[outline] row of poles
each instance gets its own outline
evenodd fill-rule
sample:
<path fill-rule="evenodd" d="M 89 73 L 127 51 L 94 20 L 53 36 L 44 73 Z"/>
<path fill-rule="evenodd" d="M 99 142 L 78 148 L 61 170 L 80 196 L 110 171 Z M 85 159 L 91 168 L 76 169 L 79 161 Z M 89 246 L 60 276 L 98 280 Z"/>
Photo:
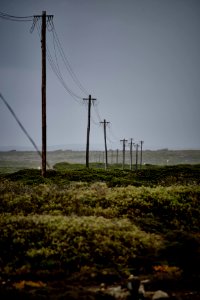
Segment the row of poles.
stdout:
<path fill-rule="evenodd" d="M 46 118 L 46 18 L 53 18 L 53 15 L 46 15 L 46 11 L 42 11 L 42 16 L 34 16 L 38 18 L 42 18 L 41 37 L 42 60 L 42 84 L 41 88 L 42 96 L 42 176 L 45 177 L 46 175 L 46 163 L 47 165 L 46 156 L 47 149 Z M 86 152 L 86 167 L 89 168 L 89 151 L 90 129 L 91 109 L 91 105 L 96 99 L 91 97 L 91 95 L 87 98 L 83 98 L 84 101 L 88 101 L 88 120 L 87 129 Z M 105 155 L 105 169 L 109 168 L 108 167 L 108 156 L 107 152 L 106 131 L 106 126 L 110 123 L 105 120 L 99 123 L 104 126 L 104 133 Z M 139 144 L 133 143 L 133 139 L 131 137 L 130 144 L 130 168 L 132 171 L 132 156 L 133 144 L 136 148 L 136 171 L 138 167 L 138 152 Z M 122 167 L 124 170 L 125 162 L 125 154 L 126 144 L 129 140 L 124 139 L 120 141 L 123 142 L 123 160 Z M 142 166 L 142 147 L 143 141 L 141 141 L 141 149 L 140 162 L 140 166 Z"/>
<path fill-rule="evenodd" d="M 87 132 L 86 151 L 86 167 L 89 168 L 89 150 L 90 130 L 91 110 L 91 103 L 97 99 L 91 97 L 91 95 L 89 95 L 89 98 L 83 98 L 83 100 L 88 101 L 88 121 Z M 129 146 L 130 144 L 130 170 L 134 169 L 133 168 L 133 146 L 135 146 L 136 150 L 136 160 L 135 167 L 137 172 L 138 166 L 138 157 L 139 145 L 140 147 L 140 169 L 142 166 L 142 150 L 144 141 L 140 141 L 140 145 L 137 143 L 133 143 L 133 138 L 131 138 L 130 141 Z M 105 156 L 105 169 L 109 168 L 108 167 L 108 160 L 106 132 L 106 129 L 107 125 L 111 122 L 107 122 L 104 118 L 104 121 L 100 122 L 101 125 L 103 125 L 104 133 Z M 122 167 L 124 170 L 125 165 L 125 161 L 126 145 L 128 141 L 129 140 L 123 139 L 121 140 L 120 140 L 123 144 L 123 156 Z"/>
<path fill-rule="evenodd" d="M 134 170 L 137 171 L 138 169 L 142 169 L 142 148 L 141 150 L 139 143 L 137 147 L 135 143 L 135 150 L 131 151 L 131 147 L 130 145 L 130 150 L 125 150 L 125 152 L 122 151 L 118 149 L 113 150 L 109 149 L 107 152 L 108 166 L 110 165 L 114 165 L 117 167 L 122 166 L 122 169 L 125 169 L 129 165 L 130 170 Z M 105 151 L 92 151 L 91 154 L 91 162 L 94 163 L 104 163 L 106 166 L 106 160 Z M 139 150 L 140 147 L 140 152 Z"/>

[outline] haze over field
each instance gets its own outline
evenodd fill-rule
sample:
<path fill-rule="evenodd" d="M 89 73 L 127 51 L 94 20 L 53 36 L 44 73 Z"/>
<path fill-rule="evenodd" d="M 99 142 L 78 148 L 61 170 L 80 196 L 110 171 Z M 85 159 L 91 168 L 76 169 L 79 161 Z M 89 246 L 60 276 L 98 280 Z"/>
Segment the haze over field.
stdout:
<path fill-rule="evenodd" d="M 200 37 L 199 33 L 200 23 L 200 0 L 83 0 L 17 0 L 0 0 L 0 12 L 15 16 L 28 16 L 41 15 L 44 10 L 49 15 L 54 15 L 53 21 L 54 27 L 49 22 L 47 33 L 48 56 L 47 61 L 47 143 L 48 149 L 85 149 L 87 122 L 87 102 L 82 100 L 90 94 L 97 100 L 92 108 L 91 137 L 91 149 L 103 149 L 104 143 L 102 126 L 98 123 L 105 119 L 111 123 L 107 128 L 108 149 L 123 148 L 119 140 L 132 138 L 136 141 L 144 140 L 144 149 L 200 149 L 199 129 L 200 93 Z M 1 55 L 0 60 L 0 92 L 9 103 L 24 126 L 37 145 L 41 147 L 41 47 L 38 32 L 40 32 L 40 20 L 36 25 L 31 35 L 30 31 L 33 21 L 19 22 L 0 18 Z M 0 100 L 0 150 L 21 149 L 32 149 L 31 144 L 5 105 Z M 52 61 L 61 73 L 66 88 L 51 67 Z M 68 61 L 65 65 L 57 42 L 56 44 L 56 34 Z"/>

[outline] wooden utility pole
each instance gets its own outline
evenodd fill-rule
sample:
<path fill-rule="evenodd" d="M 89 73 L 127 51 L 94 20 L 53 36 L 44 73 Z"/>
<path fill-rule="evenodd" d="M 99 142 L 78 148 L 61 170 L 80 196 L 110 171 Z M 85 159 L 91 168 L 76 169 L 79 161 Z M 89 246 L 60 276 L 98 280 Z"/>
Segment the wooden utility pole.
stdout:
<path fill-rule="evenodd" d="M 117 148 L 116 153 L 116 164 L 118 164 L 118 160 L 119 150 Z"/>
<path fill-rule="evenodd" d="M 143 149 L 142 148 L 144 141 L 140 141 L 141 145 L 140 158 L 140 169 L 142 169 L 142 151 Z"/>
<path fill-rule="evenodd" d="M 103 122 L 100 122 L 100 124 L 103 124 L 104 128 L 104 137 L 105 151 L 105 170 L 106 170 L 108 166 L 108 162 L 107 149 L 106 133 L 106 126 L 111 122 L 106 122 L 105 118 Z"/>
<path fill-rule="evenodd" d="M 91 98 L 91 95 L 89 95 L 89 98 L 83 98 L 83 100 L 87 100 L 88 102 L 88 118 L 87 133 L 86 148 L 86 167 L 89 168 L 89 145 L 90 131 L 90 127 L 91 111 L 91 105 L 92 101 L 97 100 L 93 98 Z"/>
<path fill-rule="evenodd" d="M 114 152 L 115 151 L 111 150 L 111 164 L 113 164 L 113 160 Z"/>
<path fill-rule="evenodd" d="M 133 144 L 133 140 L 131 137 L 130 142 L 130 170 L 132 170 L 132 154 Z"/>
<path fill-rule="evenodd" d="M 125 161 L 125 146 L 127 141 L 128 140 L 124 139 L 119 141 L 123 142 L 123 156 L 122 169 L 124 169 Z"/>
<path fill-rule="evenodd" d="M 138 149 L 139 145 L 137 144 L 135 145 L 136 149 L 136 165 L 135 168 L 137 172 L 138 169 Z"/>
<path fill-rule="evenodd" d="M 45 177 L 46 175 L 46 167 L 47 163 L 46 158 L 47 145 L 46 122 L 46 27 L 47 19 L 53 19 L 53 15 L 46 15 L 46 11 L 42 11 L 42 15 L 35 15 L 33 20 L 37 20 L 33 23 L 32 30 L 33 30 L 38 19 L 42 18 L 41 35 L 41 40 L 42 60 L 42 82 L 41 86 L 42 102 L 42 176 Z"/>
<path fill-rule="evenodd" d="M 42 176 L 45 177 L 46 175 L 46 11 L 43 11 L 42 14 L 42 19 L 41 38 L 42 58 Z"/>

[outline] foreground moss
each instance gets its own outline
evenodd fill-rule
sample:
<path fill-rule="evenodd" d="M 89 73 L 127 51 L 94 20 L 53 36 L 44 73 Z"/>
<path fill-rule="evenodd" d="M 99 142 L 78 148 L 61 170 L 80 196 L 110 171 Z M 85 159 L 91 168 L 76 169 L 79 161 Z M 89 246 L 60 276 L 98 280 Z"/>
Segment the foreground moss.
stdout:
<path fill-rule="evenodd" d="M 104 217 L 108 219 L 117 218 L 127 218 L 144 230 L 146 231 L 164 233 L 170 230 L 182 230 L 194 232 L 199 232 L 200 224 L 200 208 L 199 204 L 200 198 L 200 187 L 195 185 L 189 186 L 153 187 L 155 188 L 145 187 L 132 187 L 134 186 L 109 188 L 106 184 L 97 182 L 92 184 L 84 183 L 71 183 L 65 186 L 61 186 L 45 184 L 40 184 L 34 187 L 20 183 L 4 180 L 0 182 L 0 198 L 1 204 L 0 209 L 0 213 L 23 214 L 23 215 L 36 214 L 41 214 L 70 216 L 73 214 L 79 216 L 89 216 Z"/>
<path fill-rule="evenodd" d="M 17 216 L 1 215 L 0 225 L 1 271 L 3 273 L 35 272 L 41 270 L 51 270 L 59 269 L 68 272 L 76 271 L 85 265 L 98 266 L 101 268 L 132 268 L 136 270 L 142 265 L 150 266 L 157 256 L 158 252 L 162 246 L 162 238 L 158 235 L 146 233 L 126 219 L 118 220 L 109 220 L 102 217 L 81 217 L 73 216 L 69 217 L 59 216 L 50 216 L 46 215 L 42 216 L 37 215 L 31 216 Z"/>

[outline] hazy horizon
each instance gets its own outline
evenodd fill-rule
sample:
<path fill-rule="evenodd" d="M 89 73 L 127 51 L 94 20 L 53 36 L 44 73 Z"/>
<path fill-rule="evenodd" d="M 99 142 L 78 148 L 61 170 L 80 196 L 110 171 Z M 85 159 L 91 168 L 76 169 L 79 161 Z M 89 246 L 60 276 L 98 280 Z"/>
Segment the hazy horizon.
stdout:
<path fill-rule="evenodd" d="M 65 145 L 52 145 L 47 147 L 47 151 L 55 151 L 59 150 L 64 151 L 86 151 L 86 149 L 85 145 L 77 144 L 67 144 Z M 0 150 L 1 152 L 14 151 L 36 151 L 35 147 L 29 146 L 19 146 L 11 145 L 9 146 L 0 146 Z M 200 151 L 200 148 L 147 148 L 143 146 L 143 151 L 160 151 L 164 150 L 171 151 Z M 90 151 L 105 151 L 105 149 L 102 144 L 96 145 L 93 144 L 90 148 Z M 118 146 L 111 148 L 108 147 L 107 151 L 113 150 L 117 150 L 117 149 L 121 151 L 123 150 L 122 147 L 116 147 Z M 129 146 L 127 146 L 125 151 L 130 151 Z M 42 147 L 38 146 L 39 150 L 41 151 Z M 133 146 L 133 151 L 135 151 L 135 149 Z"/>

